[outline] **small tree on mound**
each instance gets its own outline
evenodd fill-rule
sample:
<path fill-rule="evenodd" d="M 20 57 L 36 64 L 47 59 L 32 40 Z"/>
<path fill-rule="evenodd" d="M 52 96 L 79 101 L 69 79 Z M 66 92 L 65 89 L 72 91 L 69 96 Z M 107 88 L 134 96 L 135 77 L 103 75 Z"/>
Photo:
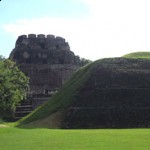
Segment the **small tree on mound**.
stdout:
<path fill-rule="evenodd" d="M 80 66 L 84 66 L 92 62 L 91 60 L 83 58 L 80 58 L 80 63 L 79 64 Z"/>
<path fill-rule="evenodd" d="M 10 116 L 10 112 L 14 111 L 16 107 L 17 104 L 23 100 L 26 96 L 26 92 L 28 87 L 28 83 L 29 81 L 27 77 L 19 70 L 15 63 L 8 59 L 4 59 L 4 58 L 0 56 L 0 117 L 3 117 L 8 115 L 9 114 Z"/>

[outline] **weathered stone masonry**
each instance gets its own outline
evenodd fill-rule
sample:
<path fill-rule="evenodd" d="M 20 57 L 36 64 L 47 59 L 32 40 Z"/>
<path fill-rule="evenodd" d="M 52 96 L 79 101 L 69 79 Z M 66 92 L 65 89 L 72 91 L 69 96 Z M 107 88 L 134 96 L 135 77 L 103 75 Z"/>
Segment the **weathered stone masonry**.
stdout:
<path fill-rule="evenodd" d="M 35 107 L 36 107 L 41 104 L 42 99 L 49 99 L 50 95 L 54 94 L 70 77 L 79 67 L 79 61 L 80 61 L 79 57 L 74 54 L 70 49 L 70 47 L 68 43 L 64 38 L 58 36 L 50 35 L 46 35 L 48 36 L 41 34 L 38 35 L 32 34 L 27 35 L 23 35 L 19 36 L 16 42 L 15 47 L 12 51 L 9 58 L 16 62 L 19 68 L 29 77 L 30 81 L 29 85 L 30 87 L 29 92 L 31 96 L 32 94 L 32 101 Z"/>
<path fill-rule="evenodd" d="M 37 36 L 34 34 L 29 34 L 27 38 L 27 35 L 23 35 L 19 36 L 16 42 L 15 49 L 11 52 L 10 57 L 12 59 L 19 64 L 25 63 L 26 64 L 34 64 L 32 63 L 41 64 L 78 64 L 79 60 L 79 58 L 75 56 L 73 52 L 71 50 L 70 52 L 70 47 L 68 43 L 69 42 L 66 42 L 64 38 L 60 37 L 56 37 L 52 35 L 48 35 L 46 36 L 42 34 L 37 35 Z"/>

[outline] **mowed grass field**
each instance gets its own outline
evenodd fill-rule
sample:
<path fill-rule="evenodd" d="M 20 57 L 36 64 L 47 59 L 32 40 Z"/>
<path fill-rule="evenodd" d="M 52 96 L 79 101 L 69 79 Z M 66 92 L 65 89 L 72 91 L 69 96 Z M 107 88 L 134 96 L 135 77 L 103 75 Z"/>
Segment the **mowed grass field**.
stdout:
<path fill-rule="evenodd" d="M 105 129 L 73 130 L 51 129 L 22 129 L 11 127 L 8 127 L 4 128 L 0 128 L 0 150 L 150 150 L 150 129 Z"/>

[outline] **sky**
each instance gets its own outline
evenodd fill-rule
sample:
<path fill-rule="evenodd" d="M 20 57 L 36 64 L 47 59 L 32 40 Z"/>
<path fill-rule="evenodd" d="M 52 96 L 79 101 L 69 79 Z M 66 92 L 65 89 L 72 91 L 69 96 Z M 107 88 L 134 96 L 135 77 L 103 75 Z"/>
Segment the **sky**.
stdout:
<path fill-rule="evenodd" d="M 52 34 L 56 36 L 60 36 L 66 39 L 70 46 L 72 51 L 76 54 L 87 59 L 96 60 L 101 58 L 112 57 L 119 57 L 125 54 L 133 52 L 142 51 L 150 51 L 150 0 L 23 0 L 1 0 L 0 3 L 0 54 L 7 58 L 14 47 L 18 36 L 32 33 L 37 34 Z"/>

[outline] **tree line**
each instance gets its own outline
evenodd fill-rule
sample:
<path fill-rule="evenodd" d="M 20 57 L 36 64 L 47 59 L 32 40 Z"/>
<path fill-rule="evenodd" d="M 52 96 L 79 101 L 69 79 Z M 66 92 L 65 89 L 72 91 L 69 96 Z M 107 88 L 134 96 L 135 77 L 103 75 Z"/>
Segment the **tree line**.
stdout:
<path fill-rule="evenodd" d="M 27 97 L 26 96 L 26 95 L 28 87 L 29 79 L 25 76 L 23 72 L 20 71 L 16 65 L 17 64 L 9 59 L 6 59 L 2 56 L 0 56 L 0 118 L 7 117 L 5 116 L 10 116 L 15 109 L 18 104 Z"/>

